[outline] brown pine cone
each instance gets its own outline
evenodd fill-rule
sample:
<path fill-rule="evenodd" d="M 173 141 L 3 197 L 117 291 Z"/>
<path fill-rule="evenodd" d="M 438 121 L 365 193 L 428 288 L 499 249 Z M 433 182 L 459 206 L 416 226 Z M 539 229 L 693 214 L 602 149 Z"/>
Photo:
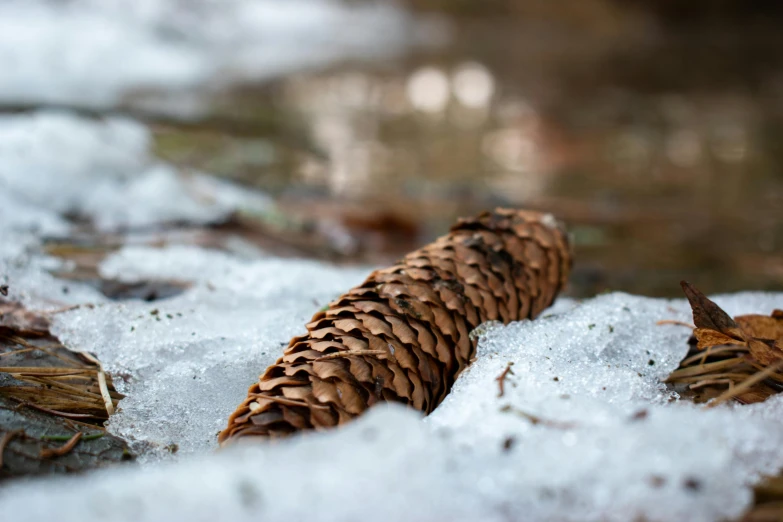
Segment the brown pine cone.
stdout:
<path fill-rule="evenodd" d="M 408 404 L 425 413 L 431 412 L 445 397 L 458 375 L 470 363 L 476 349 L 476 340 L 470 340 L 469 332 L 485 321 L 498 320 L 505 322 L 534 317 L 552 303 L 559 290 L 565 285 L 572 261 L 566 233 L 551 215 L 499 208 L 470 219 L 461 219 L 447 235 L 408 255 L 394 266 L 373 272 L 364 283 L 336 299 L 325 311 L 317 312 L 307 327 L 307 334 L 292 339 L 282 357 L 249 389 L 248 397 L 230 417 L 227 428 L 218 436 L 221 443 L 240 436 L 280 436 L 304 429 L 321 429 L 347 422 L 377 402 L 394 401 Z"/>

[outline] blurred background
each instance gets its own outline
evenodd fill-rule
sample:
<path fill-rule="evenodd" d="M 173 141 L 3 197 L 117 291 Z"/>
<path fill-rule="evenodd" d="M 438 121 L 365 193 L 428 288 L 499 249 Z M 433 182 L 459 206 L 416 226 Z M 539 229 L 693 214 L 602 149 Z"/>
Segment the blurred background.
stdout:
<path fill-rule="evenodd" d="M 115 0 L 5 0 L 0 7 L 0 110 L 16 114 L 52 108 L 94 118 L 121 115 L 143 122 L 151 131 L 154 154 L 184 170 L 208 172 L 272 195 L 276 209 L 261 215 L 239 213 L 220 230 L 244 235 L 274 254 L 310 257 L 344 263 L 388 263 L 445 231 L 455 218 L 500 205 L 549 211 L 567 222 L 575 240 L 576 264 L 569 293 L 581 297 L 612 290 L 659 296 L 680 296 L 679 281 L 685 278 L 707 293 L 783 288 L 783 2 L 742 0 L 409 0 L 392 3 L 363 0 L 141 0 L 132 3 Z"/>

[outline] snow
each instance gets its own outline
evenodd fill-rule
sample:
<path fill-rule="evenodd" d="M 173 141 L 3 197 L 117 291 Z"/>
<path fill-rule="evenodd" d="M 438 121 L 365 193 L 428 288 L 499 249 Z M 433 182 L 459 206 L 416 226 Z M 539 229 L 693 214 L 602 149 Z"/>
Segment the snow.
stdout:
<path fill-rule="evenodd" d="M 685 300 L 665 301 L 616 293 L 595 298 L 557 316 L 493 329 L 481 340 L 478 361 L 461 377 L 446 400 L 427 420 L 434 429 L 448 429 L 461 448 L 498 447 L 512 437 L 515 464 L 500 464 L 489 493 L 498 504 L 509 503 L 512 513 L 535 513 L 532 519 L 680 520 L 710 520 L 739 514 L 738 508 L 750 500 L 749 491 L 741 486 L 759 472 L 775 472 L 783 463 L 778 450 L 783 426 L 779 419 L 783 402 L 778 398 L 759 406 L 705 410 L 683 401 L 659 382 L 675 369 L 685 353 L 689 330 L 680 326 L 657 326 L 657 319 L 689 320 L 689 308 Z M 716 299 L 729 313 L 768 313 L 783 300 L 783 295 L 745 293 Z M 510 361 L 514 363 L 501 398 L 495 380 Z M 525 415 L 539 417 L 545 425 L 534 425 Z"/>
<path fill-rule="evenodd" d="M 68 227 L 52 213 L 77 215 L 91 220 L 98 229 L 111 230 L 148 227 L 175 222 L 202 224 L 220 221 L 236 210 L 242 209 L 262 213 L 273 206 L 271 200 L 263 194 L 250 194 L 229 183 L 206 177 L 200 173 L 184 172 L 151 156 L 151 140 L 149 130 L 137 122 L 119 117 L 91 120 L 63 112 L 42 111 L 27 115 L 0 116 L 0 203 L 11 199 L 12 206 L 0 211 L 0 216 L 10 214 L 15 222 L 10 226 L 28 228 L 37 222 L 45 233 L 63 233 Z"/>
<path fill-rule="evenodd" d="M 194 0 L 185 3 L 177 0 L 8 0 L 0 4 L 0 101 L 20 104 L 41 103 L 100 107 L 117 105 L 156 91 L 169 94 L 166 107 L 170 110 L 178 103 L 180 112 L 190 110 L 187 93 L 196 89 L 216 89 L 233 82 L 266 80 L 307 68 L 320 67 L 340 60 L 377 58 L 382 55 L 393 55 L 420 41 L 422 32 L 406 13 L 391 2 L 344 2 L 336 0 Z"/>
<path fill-rule="evenodd" d="M 478 359 L 458 380 L 445 402 L 427 419 L 397 405 L 379 406 L 351 425 L 330 432 L 301 435 L 281 442 L 228 448 L 216 453 L 216 433 L 259 372 L 280 353 L 282 343 L 301 330 L 308 316 L 340 290 L 358 282 L 366 270 L 336 268 L 312 262 L 269 259 L 246 261 L 192 247 L 146 248 L 129 246 L 103 263 L 105 274 L 121 274 L 130 281 L 171 270 L 195 285 L 181 296 L 156 303 L 110 303 L 59 314 L 54 329 L 71 348 L 94 350 L 109 369 L 130 377 L 122 386 L 129 395 L 109 425 L 110 431 L 132 439 L 145 456 L 143 467 L 107 471 L 80 477 L 11 485 L 0 493 L 0 507 L 17 520 L 34 520 L 57 515 L 59 520 L 280 520 L 284 519 L 353 520 L 630 520 L 712 520 L 738 516 L 751 500 L 749 484 L 783 465 L 783 400 L 778 396 L 760 405 L 706 409 L 679 400 L 660 382 L 684 356 L 689 331 L 682 326 L 654 324 L 660 319 L 688 320 L 688 303 L 614 293 L 579 303 L 565 299 L 540 319 L 487 328 L 481 335 Z M 767 313 L 783 300 L 780 294 L 744 293 L 716 297 L 728 313 Z M 503 398 L 498 396 L 498 376 L 511 361 L 514 374 L 507 377 Z M 171 447 L 178 444 L 177 462 L 154 463 Z"/>
<path fill-rule="evenodd" d="M 38 503 L 27 504 L 33 499 L 25 495 L 32 489 L 12 484 L 0 493 L 6 513 L 20 521 L 41 520 L 50 515 L 56 502 L 60 520 L 73 520 L 76 513 L 83 520 L 277 520 L 355 521 L 364 520 L 480 520 L 485 512 L 469 493 L 472 488 L 461 476 L 459 468 L 444 451 L 432 452 L 433 443 L 441 439 L 426 432 L 415 413 L 391 406 L 379 408 L 345 430 L 313 438 L 304 446 L 287 442 L 267 447 L 236 448 L 173 466 L 150 467 L 143 472 L 96 473 L 78 482 L 62 481 L 48 484 L 51 507 Z M 439 470 L 443 480 L 437 484 L 430 482 L 434 470 Z"/>

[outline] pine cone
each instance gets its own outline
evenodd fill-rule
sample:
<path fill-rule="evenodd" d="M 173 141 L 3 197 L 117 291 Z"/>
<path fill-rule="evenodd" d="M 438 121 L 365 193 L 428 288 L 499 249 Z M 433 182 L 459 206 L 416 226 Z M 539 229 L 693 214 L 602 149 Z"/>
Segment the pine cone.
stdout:
<path fill-rule="evenodd" d="M 477 340 L 470 340 L 469 332 L 485 321 L 499 320 L 505 323 L 524 318 L 532 318 L 550 305 L 566 281 L 572 263 L 566 235 L 551 215 L 504 209 L 458 221 L 449 234 L 412 253 L 393 266 L 373 272 L 364 283 L 336 299 L 325 311 L 317 312 L 307 327 L 307 334 L 292 339 L 282 357 L 249 389 L 248 397 L 230 417 L 227 428 L 219 435 L 220 443 L 242 436 L 280 436 L 304 429 L 321 429 L 347 422 L 380 400 L 402 402 L 428 414 L 444 399 L 458 375 L 467 367 L 475 353 Z"/>

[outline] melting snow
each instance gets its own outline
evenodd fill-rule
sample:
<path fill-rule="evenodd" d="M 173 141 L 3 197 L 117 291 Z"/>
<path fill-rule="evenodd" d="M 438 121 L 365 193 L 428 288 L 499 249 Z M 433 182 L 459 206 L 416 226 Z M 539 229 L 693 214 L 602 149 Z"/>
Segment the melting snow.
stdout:
<path fill-rule="evenodd" d="M 0 494 L 0 507 L 19 521 L 57 515 L 59 520 L 230 520 L 285 519 L 352 520 L 630 520 L 712 520 L 739 515 L 752 498 L 748 486 L 762 473 L 772 473 L 783 464 L 783 398 L 747 407 L 720 407 L 709 411 L 682 401 L 659 383 L 685 354 L 688 330 L 679 326 L 656 326 L 656 319 L 688 319 L 687 303 L 611 293 L 579 304 L 562 299 L 558 312 L 536 320 L 489 328 L 481 337 L 478 359 L 460 378 L 446 401 L 424 422 L 414 411 L 391 405 L 379 407 L 349 426 L 332 432 L 299 436 L 277 443 L 227 449 L 216 453 L 215 434 L 258 373 L 280 353 L 281 346 L 325 300 L 360 280 L 363 271 L 333 268 L 316 263 L 275 260 L 242 261 L 196 248 L 125 249 L 105 262 L 104 271 L 124 274 L 127 280 L 173 269 L 197 285 L 177 298 L 153 304 L 115 303 L 59 314 L 55 330 L 70 347 L 95 351 L 109 368 L 130 376 L 123 389 L 130 394 L 108 428 L 133 439 L 150 460 L 172 443 L 179 445 L 181 461 L 10 486 Z M 781 294 L 744 293 L 716 298 L 729 313 L 767 312 L 782 302 Z M 506 378 L 503 397 L 498 397 L 498 377 L 511 361 L 513 373 Z"/>
<path fill-rule="evenodd" d="M 182 92 L 196 88 L 214 89 L 232 81 L 265 80 L 313 66 L 319 67 L 339 60 L 370 58 L 398 52 L 418 39 L 416 30 L 406 13 L 390 2 L 372 2 L 348 3 L 336 0 L 202 0 L 183 3 L 177 0 L 73 0 L 66 2 L 46 0 L 9 0 L 0 4 L 0 61 L 3 73 L 0 83 L 0 100 L 13 103 L 43 103 L 95 106 L 114 105 L 154 90 L 178 94 L 167 99 L 167 110 L 177 105 L 180 111 L 192 112 L 189 99 Z"/>
<path fill-rule="evenodd" d="M 244 207 L 262 211 L 272 204 L 268 197 L 198 174 L 182 173 L 151 155 L 148 129 L 122 117 L 91 121 L 55 111 L 0 117 L 0 281 L 11 284 L 11 297 L 39 309 L 90 303 L 54 318 L 54 331 L 70 348 L 95 352 L 114 375 L 117 386 L 127 394 L 108 429 L 131 440 L 144 464 L 88 474 L 8 483 L 0 492 L 0 513 L 10 520 L 108 521 L 321 520 L 715 520 L 739 515 L 752 499 L 749 487 L 761 475 L 783 467 L 783 396 L 752 406 L 703 409 L 683 401 L 659 383 L 686 353 L 687 328 L 654 324 L 659 319 L 690 320 L 686 302 L 612 294 L 579 303 L 563 298 L 539 320 L 485 328 L 476 361 L 459 379 L 449 397 L 428 419 L 395 405 L 380 406 L 341 430 L 216 452 L 216 434 L 253 381 L 316 310 L 344 290 L 360 282 L 369 268 L 339 268 L 321 263 L 256 256 L 247 258 L 191 246 L 126 247 L 102 262 L 101 275 L 129 282 L 173 278 L 192 283 L 182 295 L 155 303 L 111 302 L 89 286 L 57 279 L 48 273 L 63 263 L 41 253 L 42 238 L 72 232 L 66 215 L 80 214 L 105 230 L 124 230 L 176 222 L 210 223 Z M 310 63 L 370 54 L 400 41 L 405 16 L 389 4 L 356 5 L 324 0 L 199 2 L 193 11 L 173 10 L 179 2 L 86 0 L 64 2 L 9 1 L 0 5 L 0 100 L 106 104 L 141 87 L 189 88 L 224 70 L 244 78 L 278 74 Z M 767 313 L 783 304 L 783 294 L 744 293 L 716 298 L 729 313 Z M 500 398 L 497 377 L 513 362 Z M 292 29 L 281 35 L 273 29 L 282 24 Z"/>
<path fill-rule="evenodd" d="M 180 172 L 150 155 L 151 140 L 148 129 L 134 121 L 118 118 L 94 121 L 59 112 L 40 112 L 29 115 L 0 117 L 0 203 L 10 199 L 10 209 L 0 210 L 0 216 L 9 215 L 12 221 L 8 226 L 30 228 L 35 222 L 46 233 L 61 233 L 68 228 L 52 211 L 89 218 L 98 227 L 106 230 L 144 227 L 173 222 L 206 223 L 217 221 L 239 208 L 250 208 L 259 213 L 272 205 L 269 198 L 260 194 L 249 194 L 228 183 L 196 174 Z"/>

